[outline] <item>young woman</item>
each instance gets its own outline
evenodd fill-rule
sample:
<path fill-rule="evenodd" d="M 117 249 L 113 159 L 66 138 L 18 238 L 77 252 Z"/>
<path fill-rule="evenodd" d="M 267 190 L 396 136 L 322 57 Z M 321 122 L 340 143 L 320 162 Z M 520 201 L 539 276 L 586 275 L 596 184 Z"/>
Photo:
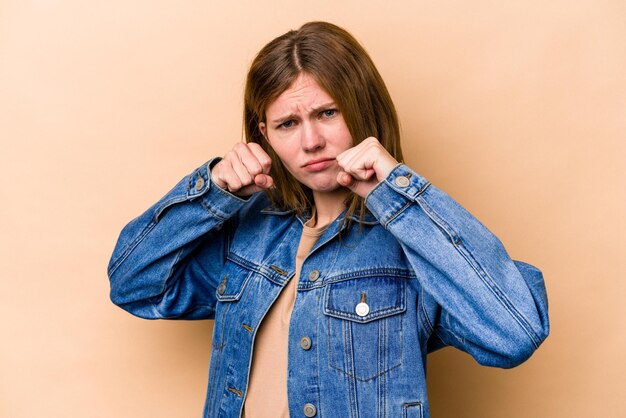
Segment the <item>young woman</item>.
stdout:
<path fill-rule="evenodd" d="M 547 299 L 541 272 L 533 266 L 510 259 L 498 238 L 449 196 L 402 162 L 397 115 L 384 83 L 366 52 L 349 33 L 329 23 L 313 22 L 278 37 L 263 48 L 253 62 L 247 78 L 244 117 L 247 143 L 238 143 L 222 158 L 214 158 L 185 177 L 162 199 L 123 229 L 109 265 L 112 301 L 137 316 L 153 319 L 215 319 L 205 417 L 429 417 L 425 370 L 427 352 L 449 345 L 470 353 L 480 364 L 508 368 L 525 361 L 548 335 Z"/>

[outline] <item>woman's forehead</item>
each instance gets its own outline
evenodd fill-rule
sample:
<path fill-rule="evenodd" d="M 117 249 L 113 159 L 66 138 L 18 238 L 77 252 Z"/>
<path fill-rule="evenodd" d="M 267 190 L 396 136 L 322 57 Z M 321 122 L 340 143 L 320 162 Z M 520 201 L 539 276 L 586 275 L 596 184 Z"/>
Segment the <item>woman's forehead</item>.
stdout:
<path fill-rule="evenodd" d="M 323 105 L 333 102 L 333 100 L 329 93 L 321 87 L 315 78 L 305 73 L 301 73 L 284 92 L 283 92 L 272 102 L 268 105 L 266 113 L 273 116 L 276 114 L 294 112 L 305 112 L 312 111 Z"/>

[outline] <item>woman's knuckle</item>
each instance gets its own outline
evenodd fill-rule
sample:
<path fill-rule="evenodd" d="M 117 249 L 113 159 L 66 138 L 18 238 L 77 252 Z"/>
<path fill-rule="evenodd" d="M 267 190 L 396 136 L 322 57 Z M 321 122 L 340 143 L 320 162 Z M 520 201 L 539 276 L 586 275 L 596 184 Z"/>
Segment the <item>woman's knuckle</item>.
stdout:
<path fill-rule="evenodd" d="M 250 170 L 249 170 L 251 175 L 253 175 L 253 176 L 261 173 L 262 171 L 262 167 L 260 163 L 258 162 L 253 162 L 255 163 L 251 164 Z"/>
<path fill-rule="evenodd" d="M 232 165 L 230 161 L 228 159 L 224 159 L 215 167 L 218 168 L 219 168 L 219 172 L 223 175 L 226 172 L 232 169 Z"/>
<path fill-rule="evenodd" d="M 233 178 L 229 183 L 229 188 L 232 192 L 233 191 L 239 190 L 242 186 L 242 184 L 240 180 L 236 178 Z"/>

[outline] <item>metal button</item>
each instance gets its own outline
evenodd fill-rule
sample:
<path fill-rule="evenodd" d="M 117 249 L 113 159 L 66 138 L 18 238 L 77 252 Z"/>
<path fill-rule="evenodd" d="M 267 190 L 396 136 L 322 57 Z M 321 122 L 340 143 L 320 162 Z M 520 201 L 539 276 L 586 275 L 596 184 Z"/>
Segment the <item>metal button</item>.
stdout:
<path fill-rule="evenodd" d="M 309 403 L 306 403 L 303 409 L 304 413 L 305 416 L 311 418 L 309 417 L 314 417 L 316 414 L 316 408 L 313 404 Z"/>
<path fill-rule="evenodd" d="M 200 191 L 204 186 L 205 182 L 203 178 L 198 178 L 198 179 L 195 184 L 195 189 L 196 191 Z"/>
<path fill-rule="evenodd" d="M 358 304 L 357 303 L 355 310 L 357 314 L 358 315 L 362 317 L 367 316 L 370 310 L 368 303 L 362 302 Z"/>
<path fill-rule="evenodd" d="M 218 285 L 217 291 L 219 295 L 223 295 L 225 293 L 226 287 L 226 282 L 227 278 L 225 277 L 219 286 Z"/>
<path fill-rule="evenodd" d="M 355 311 L 358 315 L 362 317 L 367 316 L 370 310 L 369 306 L 366 301 L 366 293 L 362 291 L 361 296 L 360 303 L 356 304 Z"/>
<path fill-rule="evenodd" d="M 309 350 L 311 348 L 312 344 L 312 343 L 311 339 L 307 336 L 303 336 L 300 340 L 300 344 L 301 348 L 305 350 Z"/>
<path fill-rule="evenodd" d="M 313 282 L 314 282 L 319 278 L 320 274 L 321 273 L 317 270 L 314 270 L 309 273 L 309 280 Z"/>
<path fill-rule="evenodd" d="M 404 176 L 399 176 L 395 178 L 395 184 L 400 187 L 406 187 L 410 185 L 410 181 L 408 177 Z"/>

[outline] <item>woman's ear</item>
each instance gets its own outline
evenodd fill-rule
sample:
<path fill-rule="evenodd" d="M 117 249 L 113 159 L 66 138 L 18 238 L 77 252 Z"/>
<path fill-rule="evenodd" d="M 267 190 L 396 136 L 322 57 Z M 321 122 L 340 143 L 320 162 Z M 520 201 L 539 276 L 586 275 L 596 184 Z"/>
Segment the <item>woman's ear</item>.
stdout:
<path fill-rule="evenodd" d="M 267 141 L 269 142 L 267 137 L 266 124 L 263 122 L 259 122 L 258 126 L 260 131 L 266 140 Z"/>

